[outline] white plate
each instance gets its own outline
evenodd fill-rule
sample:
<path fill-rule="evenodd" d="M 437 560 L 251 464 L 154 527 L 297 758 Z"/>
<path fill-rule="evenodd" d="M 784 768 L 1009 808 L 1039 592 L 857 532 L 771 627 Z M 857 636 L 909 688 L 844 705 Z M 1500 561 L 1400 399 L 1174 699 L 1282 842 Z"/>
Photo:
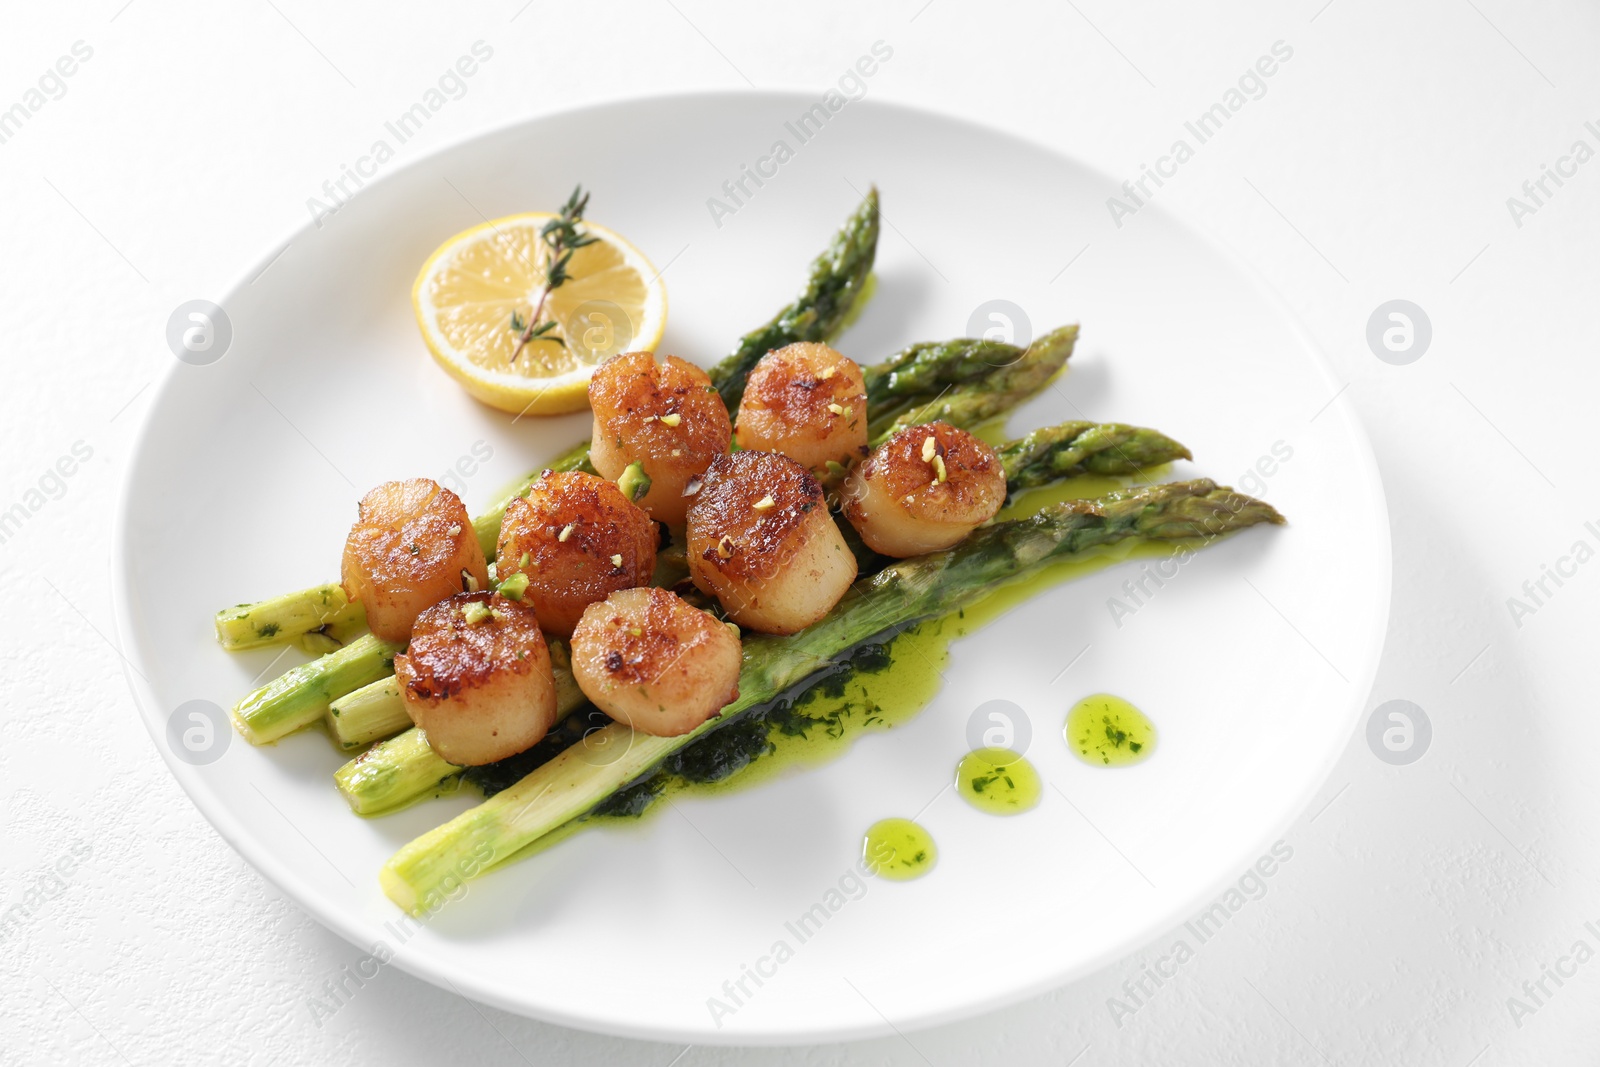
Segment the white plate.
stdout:
<path fill-rule="evenodd" d="M 815 101 L 793 94 L 711 94 L 619 103 L 527 121 L 393 169 L 222 300 L 232 321 L 232 348 L 212 366 L 175 365 L 154 403 L 129 472 L 115 571 L 119 626 L 144 719 L 182 786 L 234 847 L 329 927 L 427 980 L 517 1012 L 595 1031 L 703 1043 L 827 1041 L 907 1030 L 1002 1006 L 1107 964 L 1188 917 L 1257 858 L 1308 802 L 1350 737 L 1379 660 L 1391 561 L 1382 489 L 1366 444 L 1322 362 L 1283 310 L 1225 254 L 1151 205 L 1116 230 L 1104 204 L 1115 182 L 1044 149 L 959 121 L 868 101 L 850 103 L 805 145 L 788 125 Z M 1163 428 L 1195 451 L 1175 474 L 1250 484 L 1291 519 L 1206 549 L 1133 614 L 1114 621 L 1107 602 L 1137 570 L 1126 564 L 1037 598 L 956 645 L 942 692 L 911 725 L 863 740 L 834 764 L 722 797 L 681 802 L 635 828 L 587 832 L 471 885 L 467 898 L 412 934 L 379 890 L 376 870 L 399 845 L 468 805 L 461 796 L 370 822 L 349 815 L 329 778 L 342 759 L 318 731 L 255 750 L 234 736 L 214 762 L 191 766 L 168 740 L 169 718 L 191 699 L 226 706 L 251 687 L 274 653 L 224 654 L 214 644 L 210 619 L 216 608 L 333 578 L 358 493 L 385 479 L 457 472 L 470 508 L 587 432 L 584 417 L 513 420 L 470 401 L 426 357 L 408 306 L 414 271 L 441 240 L 488 217 L 558 205 L 577 180 L 593 190 L 591 216 L 626 235 L 667 272 L 672 313 L 664 348 L 707 365 L 794 295 L 810 259 L 873 181 L 885 206 L 877 298 L 839 347 L 866 363 L 912 341 L 964 335 L 979 304 L 1001 298 L 1023 307 L 1036 332 L 1077 320 L 1084 336 L 1066 379 L 1015 415 L 1016 431 L 1084 414 Z M 994 697 L 1016 701 L 1031 717 L 1031 758 L 1049 784 L 1037 810 L 1007 820 L 979 814 L 947 790 L 973 708 Z M 942 853 L 936 871 L 915 883 L 870 882 L 803 945 L 787 928 L 851 871 L 867 824 L 921 812 Z M 1094 691 L 1118 692 L 1148 711 L 1161 729 L 1157 755 L 1136 768 L 1105 771 L 1074 760 L 1059 733 L 1069 704 Z M 783 139 L 798 151 L 717 221 L 707 201 Z M 715 1021 L 707 1001 L 756 965 L 772 974 L 732 1014 Z M 781 940 L 795 952 L 780 965 L 763 960 Z"/>

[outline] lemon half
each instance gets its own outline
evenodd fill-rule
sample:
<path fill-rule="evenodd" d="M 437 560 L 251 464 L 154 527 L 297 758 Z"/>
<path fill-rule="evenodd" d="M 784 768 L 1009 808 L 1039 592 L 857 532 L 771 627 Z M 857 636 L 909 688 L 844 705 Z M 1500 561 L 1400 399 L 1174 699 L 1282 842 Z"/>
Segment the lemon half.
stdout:
<path fill-rule="evenodd" d="M 595 368 L 617 352 L 657 348 L 668 311 L 664 284 L 643 254 L 616 233 L 585 220 L 580 231 L 597 239 L 574 252 L 567 268 L 568 280 L 549 294 L 539 320 L 555 322 L 554 330 L 516 351 L 520 335 L 513 322 L 526 323 L 545 283 L 550 254 L 539 229 L 556 217 L 549 213 L 528 213 L 499 218 L 451 237 L 427 259 L 413 287 L 413 305 L 425 342 L 435 360 L 475 398 L 495 408 L 518 414 L 562 414 L 586 408 L 588 382 Z"/>

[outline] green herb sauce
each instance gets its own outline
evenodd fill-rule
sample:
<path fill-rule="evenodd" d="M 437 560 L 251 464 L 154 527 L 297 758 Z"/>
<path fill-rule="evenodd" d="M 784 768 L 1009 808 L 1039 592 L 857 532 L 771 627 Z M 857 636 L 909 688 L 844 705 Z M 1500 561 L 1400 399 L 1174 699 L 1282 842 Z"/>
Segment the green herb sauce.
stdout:
<path fill-rule="evenodd" d="M 1155 748 L 1156 732 L 1153 723 L 1138 709 L 1126 700 L 1107 694 L 1096 694 L 1080 701 L 1068 713 L 1064 733 L 1069 748 L 1084 762 L 1100 766 L 1121 766 L 1139 762 L 1149 757 Z"/>
<path fill-rule="evenodd" d="M 1033 766 L 1021 755 L 1009 749 L 988 747 L 969 752 L 957 765 L 955 787 L 960 796 L 978 810 L 997 815 L 1015 815 L 1031 809 L 1038 803 L 1042 793 L 1040 778 Z"/>
<path fill-rule="evenodd" d="M 930 871 L 937 862 L 937 849 L 931 836 L 923 827 L 911 820 L 902 818 L 887 818 L 874 823 L 865 833 L 862 844 L 864 861 L 872 873 L 887 880 L 904 881 L 920 877 Z"/>

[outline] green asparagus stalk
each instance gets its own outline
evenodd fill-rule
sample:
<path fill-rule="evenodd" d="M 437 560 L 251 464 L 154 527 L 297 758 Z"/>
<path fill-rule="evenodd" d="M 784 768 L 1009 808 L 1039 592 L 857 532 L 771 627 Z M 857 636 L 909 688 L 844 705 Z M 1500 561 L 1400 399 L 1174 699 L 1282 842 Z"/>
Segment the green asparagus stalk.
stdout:
<path fill-rule="evenodd" d="M 1042 389 L 1070 358 L 1078 335 L 1078 326 L 1068 325 L 1047 333 L 1022 350 L 1009 346 L 996 346 L 1002 349 L 1009 348 L 1018 353 L 1010 361 L 986 369 L 979 376 L 945 388 L 929 402 L 911 404 L 886 421 L 869 409 L 869 435 L 874 446 L 880 444 L 895 432 L 908 426 L 941 420 L 967 429 L 1007 412 Z M 995 354 L 994 349 L 984 349 L 987 354 Z"/>
<path fill-rule="evenodd" d="M 1203 480 L 1122 491 L 1095 500 L 1060 503 L 1033 516 L 984 527 L 950 550 L 898 562 L 857 585 L 829 617 L 788 639 L 756 634 L 746 637 L 738 700 L 688 735 L 672 738 L 643 735 L 616 724 L 595 732 L 494 797 L 404 846 L 384 866 L 379 877 L 386 895 L 405 911 L 425 916 L 444 904 L 444 888 L 480 874 L 572 820 L 580 818 L 609 796 L 654 769 L 670 755 L 827 669 L 852 648 L 880 634 L 961 609 L 990 593 L 997 584 L 1021 577 L 1050 562 L 1130 537 L 1147 540 L 1211 539 L 1262 522 L 1283 521 L 1270 505 Z"/>
<path fill-rule="evenodd" d="M 239 732 L 254 745 L 270 743 L 323 717 L 333 701 L 393 672 L 393 658 L 404 649 L 404 645 L 383 641 L 368 633 L 331 654 L 294 668 L 244 697 L 234 707 L 232 717 Z"/>
<path fill-rule="evenodd" d="M 1129 475 L 1164 463 L 1193 458 L 1187 447 L 1157 431 L 1115 423 L 1100 424 L 1078 421 L 1041 428 L 996 449 L 1006 473 L 1008 494 L 1040 487 L 1080 474 Z"/>
<path fill-rule="evenodd" d="M 766 352 L 797 342 L 830 340 L 849 319 L 865 290 L 874 261 L 879 232 L 879 199 L 876 187 L 872 187 L 825 251 L 813 261 L 805 288 L 792 303 L 778 312 L 768 323 L 744 336 L 734 350 L 708 372 L 731 413 L 736 412 L 750 371 Z"/>
<path fill-rule="evenodd" d="M 1014 364 L 1026 349 L 1012 344 L 982 339 L 961 338 L 945 341 L 915 343 L 883 361 L 863 368 L 869 412 L 875 420 L 884 420 L 885 425 L 914 405 L 932 400 L 951 387 L 986 379 L 994 370 Z"/>
<path fill-rule="evenodd" d="M 324 722 L 330 736 L 343 750 L 352 751 L 405 730 L 412 725 L 394 675 L 370 683 L 331 702 Z"/>
<path fill-rule="evenodd" d="M 250 604 L 243 604 L 217 612 L 215 625 L 218 641 L 227 650 L 238 651 L 280 643 L 296 635 L 318 631 L 326 627 L 365 623 L 364 611 L 359 602 L 350 603 L 340 583 L 330 583 Z"/>
<path fill-rule="evenodd" d="M 387 812 L 414 801 L 462 772 L 462 768 L 444 760 L 435 753 L 422 730 L 413 727 L 372 747 L 365 753 L 341 766 L 335 773 L 335 782 L 340 792 L 357 814 L 372 815 Z"/>

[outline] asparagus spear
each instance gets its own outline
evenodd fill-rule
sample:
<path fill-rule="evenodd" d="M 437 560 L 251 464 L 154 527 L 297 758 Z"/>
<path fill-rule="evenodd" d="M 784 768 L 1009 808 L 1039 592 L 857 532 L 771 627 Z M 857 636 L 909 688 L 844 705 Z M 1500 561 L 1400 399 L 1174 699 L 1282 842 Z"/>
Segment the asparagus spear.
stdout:
<path fill-rule="evenodd" d="M 406 730 L 411 724 L 395 677 L 391 675 L 368 684 L 331 702 L 326 715 L 325 724 L 329 734 L 342 749 L 350 751 Z"/>
<path fill-rule="evenodd" d="M 1008 494 L 1049 484 L 1078 474 L 1127 475 L 1164 463 L 1193 458 L 1187 447 L 1157 431 L 1115 423 L 1100 424 L 1078 421 L 1041 428 L 996 449 L 1006 473 Z"/>
<path fill-rule="evenodd" d="M 241 699 L 234 707 L 232 717 L 239 732 L 253 744 L 267 744 L 314 722 L 325 715 L 331 702 L 369 683 L 393 673 L 393 658 L 404 649 L 404 645 L 383 641 L 368 633 L 336 651 L 311 662 L 295 667 Z"/>
<path fill-rule="evenodd" d="M 218 642 L 227 650 L 236 651 L 280 643 L 291 636 L 317 631 L 325 627 L 365 623 L 364 611 L 359 602 L 350 603 L 340 583 L 330 583 L 254 603 L 239 605 L 219 611 L 214 618 Z"/>
<path fill-rule="evenodd" d="M 907 426 L 938 420 L 969 428 L 1008 411 L 1043 388 L 1071 356 L 1078 334 L 1077 325 L 1068 325 L 1043 335 L 1007 363 L 987 369 L 985 373 L 947 389 L 926 403 L 912 404 L 885 423 L 874 415 L 869 432 L 875 447 L 895 432 Z"/>
<path fill-rule="evenodd" d="M 366 815 L 381 813 L 418 799 L 442 783 L 460 774 L 462 768 L 444 760 L 435 753 L 422 730 L 413 728 L 390 738 L 340 767 L 335 773 L 335 781 L 339 790 L 356 813 Z"/>
<path fill-rule="evenodd" d="M 945 341 L 915 343 L 880 363 L 862 368 L 869 410 L 874 418 L 891 420 L 915 404 L 936 397 L 950 387 L 984 379 L 995 370 L 1015 363 L 1025 349 L 1008 343 L 979 339 L 964 338 Z"/>
<path fill-rule="evenodd" d="M 795 342 L 828 340 L 847 322 L 866 286 L 874 262 L 879 230 L 879 196 L 874 185 L 825 251 L 813 261 L 805 288 L 793 302 L 778 312 L 768 323 L 744 336 L 734 351 L 708 371 L 731 413 L 737 410 L 749 372 L 765 353 Z"/>
<path fill-rule="evenodd" d="M 1062 502 L 1033 516 L 983 528 L 952 549 L 896 563 L 856 586 L 828 618 L 787 639 L 756 634 L 746 638 L 738 699 L 718 716 L 681 738 L 643 736 L 617 724 L 595 732 L 496 796 L 404 846 L 384 865 L 379 878 L 386 894 L 406 912 L 431 915 L 446 899 L 442 890 L 502 862 L 657 767 L 668 756 L 823 671 L 853 647 L 883 633 L 957 610 L 985 596 L 999 583 L 1022 576 L 1054 560 L 1123 539 L 1170 540 L 1199 537 L 1209 539 L 1262 522 L 1283 522 L 1272 506 L 1203 479 L 1120 492 L 1094 500 Z"/>

